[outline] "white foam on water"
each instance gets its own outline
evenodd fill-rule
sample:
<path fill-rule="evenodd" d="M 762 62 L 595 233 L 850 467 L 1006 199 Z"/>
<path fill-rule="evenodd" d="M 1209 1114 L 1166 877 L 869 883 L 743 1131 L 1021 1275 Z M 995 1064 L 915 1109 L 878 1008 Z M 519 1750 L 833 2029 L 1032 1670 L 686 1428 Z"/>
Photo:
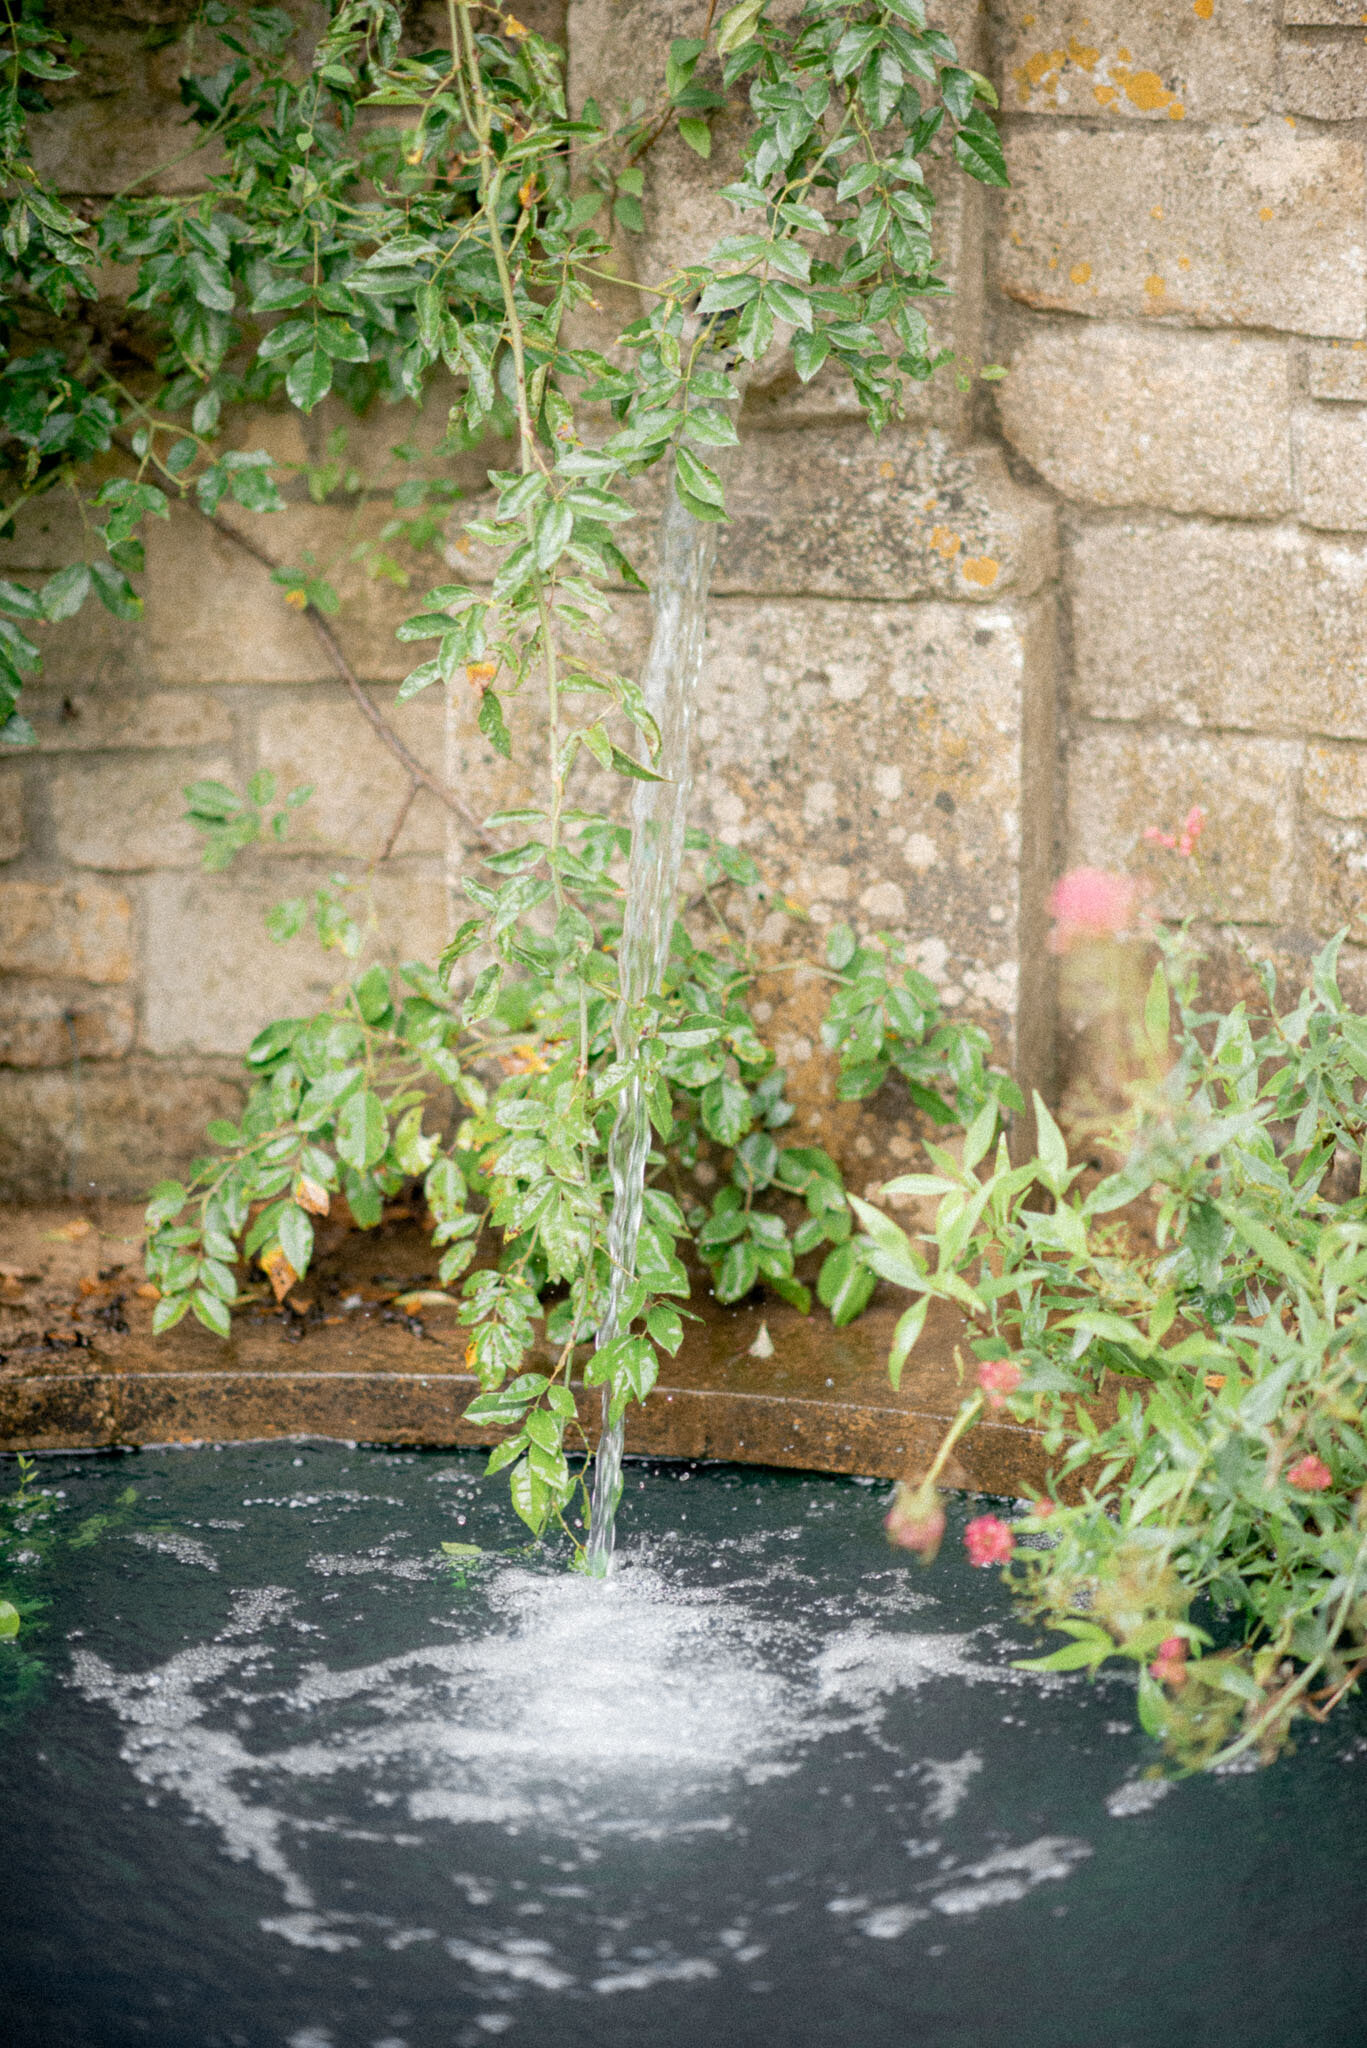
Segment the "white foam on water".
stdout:
<path fill-rule="evenodd" d="M 128 1535 L 129 1539 L 139 1546 L 170 1557 L 181 1563 L 199 1567 L 214 1573 L 220 1570 L 217 1558 L 204 1542 L 177 1532 L 131 1531 Z"/>
<path fill-rule="evenodd" d="M 882 1726 L 891 1699 L 934 1682 L 1021 1684 L 980 1632 L 938 1634 L 861 1621 L 833 1633 L 804 1606 L 806 1580 L 775 1564 L 740 1587 L 682 1586 L 657 1564 L 632 1559 L 604 1581 L 503 1566 L 481 1584 L 488 1612 L 465 1618 L 466 1632 L 349 1669 L 311 1665 L 287 1688 L 252 1694 L 242 1682 L 288 1616 L 293 1597 L 278 1587 L 236 1592 L 232 1617 L 217 1640 L 180 1652 L 152 1671 L 122 1674 L 88 1649 L 75 1652 L 72 1679 L 87 1698 L 108 1704 L 123 1725 L 122 1755 L 138 1781 L 156 1793 L 172 1792 L 218 1832 L 226 1854 L 276 1881 L 286 1909 L 260 1925 L 292 1946 L 338 1952 L 357 1944 L 356 1928 L 384 1926 L 390 1948 L 431 1939 L 500 1997 L 581 1988 L 604 1996 L 717 1975 L 711 1957 L 632 1950 L 618 1961 L 600 1950 L 599 1975 L 581 1980 L 546 1943 L 462 1924 L 460 1940 L 429 1926 L 409 1929 L 317 1899 L 292 1850 L 319 1833 L 402 1849 L 426 1841 L 415 1825 L 489 1826 L 562 1844 L 570 1874 L 607 1856 L 614 1840 L 649 1845 L 726 1836 L 736 1828 L 739 1792 L 804 1768 L 813 1746 L 829 1735 L 857 1731 L 887 1746 Z M 935 1913 L 958 1917 L 1023 1898 L 1035 1885 L 1068 1876 L 1090 1845 L 1060 1835 L 941 1867 L 900 1900 L 843 1899 L 830 1905 L 872 1939 L 892 1939 Z M 951 1819 L 976 1787 L 983 1760 L 970 1749 L 950 1760 L 905 1758 L 908 1776 L 926 1786 L 925 1816 L 931 1828 Z M 375 1821 L 370 1829 L 300 1811 L 297 1793 L 348 1777 L 355 1779 Z M 769 1620 L 746 1594 L 778 1585 L 797 1595 L 794 1621 Z M 468 1869 L 452 1878 L 467 1893 L 463 1917 L 495 1904 Z M 716 1955 L 730 1967 L 739 1951 L 717 1935 Z"/>
<path fill-rule="evenodd" d="M 1125 1781 L 1109 1795 L 1105 1802 L 1107 1813 L 1114 1818 L 1128 1818 L 1151 1810 L 1174 1789 L 1173 1781 L 1161 1778 L 1140 1778 Z"/>

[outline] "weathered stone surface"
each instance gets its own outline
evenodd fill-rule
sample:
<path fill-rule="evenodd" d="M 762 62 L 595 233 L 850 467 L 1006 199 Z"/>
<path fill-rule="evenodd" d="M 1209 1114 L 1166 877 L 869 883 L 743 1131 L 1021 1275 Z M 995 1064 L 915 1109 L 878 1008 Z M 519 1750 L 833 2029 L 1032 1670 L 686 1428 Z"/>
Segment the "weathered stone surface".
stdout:
<path fill-rule="evenodd" d="M 1169 719 L 1184 724 L 1367 738 L 1367 648 L 1362 625 L 1367 597 L 1367 543 L 1326 540 L 1280 524 L 1269 528 L 1128 520 L 1079 528 L 1067 550 L 1075 649 L 1075 703 L 1095 716 L 1122 720 Z"/>
<path fill-rule="evenodd" d="M 126 894 L 100 883 L 65 885 L 13 880 L 0 883 L 0 972 L 66 976 L 96 984 L 126 982 L 131 976 L 131 908 Z"/>
<path fill-rule="evenodd" d="M 1275 515 L 1292 504 L 1289 360 L 1284 344 L 1232 335 L 1181 334 L 1165 329 L 1073 322 L 1029 331 L 997 393 L 1002 427 L 1009 441 L 1056 489 L 1073 498 L 1108 505 L 1145 504 L 1183 511 Z"/>
<path fill-rule="evenodd" d="M 1367 821 L 1367 750 L 1359 746 L 1312 744 L 1306 748 L 1303 788 L 1305 803 L 1312 809 L 1341 820 Z"/>
<path fill-rule="evenodd" d="M 78 1088 L 69 1066 L 44 1073 L 0 1069 L 0 1199 L 37 1199 L 66 1191 L 136 1198 L 163 1176 L 183 1170 L 204 1147 L 204 1124 L 215 1116 L 230 1116 L 240 1109 L 244 1088 L 240 1079 L 212 1069 L 192 1070 L 181 1062 L 134 1061 L 84 1067 Z"/>
<path fill-rule="evenodd" d="M 1005 111 L 1158 121 L 1201 120 L 1259 116 L 1270 103 L 1276 59 L 1276 9 L 1272 0 L 1144 0 L 1037 0 L 1026 10 L 1015 0 L 993 0 L 998 84 Z"/>
<path fill-rule="evenodd" d="M 1354 137 L 1309 134 L 1279 118 L 1252 127 L 1189 133 L 1180 129 L 1085 132 L 1068 124 L 1020 123 L 1007 138 L 1012 188 L 1005 198 L 999 253 L 999 277 L 1006 294 L 1033 307 L 1116 317 L 1174 316 L 1203 325 L 1256 326 L 1351 339 L 1367 334 L 1367 215 L 1362 144 Z"/>
<path fill-rule="evenodd" d="M 1360 26 L 1354 37 L 1284 41 L 1281 52 L 1279 103 L 1288 113 L 1325 121 L 1354 120 L 1367 114 L 1367 49 Z"/>
<path fill-rule="evenodd" d="M 154 691 L 144 695 L 75 688 L 67 692 L 26 689 L 22 706 L 37 735 L 38 753 L 221 746 L 233 739 L 233 717 L 227 701 L 202 690 Z"/>
<path fill-rule="evenodd" d="M 12 860 L 22 853 L 26 844 L 23 780 L 22 773 L 16 768 L 0 768 L 0 862 Z"/>
<path fill-rule="evenodd" d="M 316 793 L 293 816 L 281 853 L 320 850 L 372 859 L 384 849 L 409 791 L 409 778 L 399 761 L 377 741 L 350 697 L 331 689 L 302 695 L 274 695 L 265 701 L 258 715 L 258 763 L 276 773 L 279 796 L 302 784 L 312 783 Z M 430 771 L 444 775 L 444 698 L 440 684 L 401 705 L 385 707 L 394 730 Z M 446 812 L 430 793 L 419 790 L 392 851 L 399 855 L 442 852 L 446 844 Z M 459 711 L 465 713 L 471 693 L 461 681 Z"/>
<path fill-rule="evenodd" d="M 1309 859 L 1312 927 L 1323 937 L 1346 927 L 1350 940 L 1367 942 L 1367 825 L 1319 818 L 1311 820 L 1307 834 Z"/>
<path fill-rule="evenodd" d="M 0 1064 L 16 1067 L 56 1067 L 70 1064 L 73 1059 L 118 1059 L 130 1050 L 136 1021 L 132 1002 L 122 995 L 69 983 L 25 980 L 0 977 Z"/>
<path fill-rule="evenodd" d="M 1367 411 L 1335 405 L 1314 405 L 1298 410 L 1293 419 L 1294 458 L 1300 516 L 1313 527 L 1337 530 L 1367 530 Z"/>
<path fill-rule="evenodd" d="M 1283 0 L 1282 19 L 1285 26 L 1363 26 L 1366 12 L 1360 0 Z"/>
<path fill-rule="evenodd" d="M 262 875 L 259 869 L 211 877 L 167 874 L 150 877 L 143 885 L 141 922 L 144 962 L 142 1047 L 153 1054 L 191 1052 L 241 1054 L 264 1024 L 278 1016 L 306 1014 L 326 1001 L 331 989 L 360 970 L 337 951 L 325 953 L 308 933 L 279 947 L 266 935 L 265 911 L 281 897 L 310 894 L 328 872 L 301 862 L 291 871 Z M 385 870 L 351 900 L 352 915 L 365 922 L 367 892 L 375 914 L 368 957 L 434 959 L 450 930 L 445 891 L 439 881 L 416 872 Z"/>
<path fill-rule="evenodd" d="M 1298 742 L 1204 734 L 1191 736 L 1086 726 L 1075 735 L 1068 766 L 1068 841 L 1070 861 L 1117 868 L 1132 864 L 1147 826 L 1171 829 L 1196 804 L 1207 811 L 1200 867 L 1170 856 L 1151 861 L 1157 911 L 1165 917 L 1196 913 L 1265 923 L 1283 920 L 1291 911 L 1296 882 L 1296 796 L 1302 749 Z"/>
<path fill-rule="evenodd" d="M 197 866 L 204 843 L 185 818 L 185 785 L 203 777 L 232 785 L 238 780 L 230 758 L 155 754 L 66 761 L 50 775 L 49 798 L 61 857 L 76 866 L 119 872 Z"/>
<path fill-rule="evenodd" d="M 1309 390 L 1314 398 L 1328 401 L 1367 402 L 1367 343 L 1334 344 L 1306 349 L 1306 377 Z"/>

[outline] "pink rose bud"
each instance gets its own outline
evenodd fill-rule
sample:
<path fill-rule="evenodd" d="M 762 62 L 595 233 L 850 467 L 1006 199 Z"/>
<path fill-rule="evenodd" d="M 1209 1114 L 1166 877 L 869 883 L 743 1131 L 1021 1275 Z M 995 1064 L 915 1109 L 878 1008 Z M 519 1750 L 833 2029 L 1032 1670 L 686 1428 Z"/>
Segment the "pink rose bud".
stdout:
<path fill-rule="evenodd" d="M 934 1486 L 924 1482 L 915 1489 L 900 1481 L 895 1490 L 891 1507 L 885 1520 L 885 1528 L 890 1544 L 916 1552 L 925 1564 L 931 1563 L 937 1554 L 945 1531 L 946 1519 L 940 1498 Z"/>
<path fill-rule="evenodd" d="M 1090 867 L 1082 867 L 1069 871 L 1057 882 L 1050 896 L 1049 910 L 1056 923 L 1049 939 L 1050 950 L 1064 954 L 1080 943 L 1117 936 L 1132 923 L 1140 897 L 1139 884 L 1131 878 Z"/>
<path fill-rule="evenodd" d="M 1299 1490 L 1315 1492 L 1326 1490 L 1332 1483 L 1332 1474 L 1329 1468 L 1317 1455 L 1311 1453 L 1303 1456 L 1290 1466 L 1286 1475 L 1288 1483 Z"/>
<path fill-rule="evenodd" d="M 964 1542 L 971 1562 L 976 1568 L 1008 1563 L 1014 1551 L 1014 1542 L 1009 1527 L 997 1517 L 985 1515 L 972 1519 L 964 1529 Z"/>
<path fill-rule="evenodd" d="M 1180 857 L 1190 858 L 1202 834 L 1206 821 L 1206 812 L 1200 806 L 1193 806 L 1185 819 L 1177 845 L 1177 851 Z"/>
<path fill-rule="evenodd" d="M 1020 1367 L 1008 1358 L 984 1362 L 979 1367 L 977 1377 L 979 1386 L 987 1393 L 988 1406 L 995 1410 L 1004 1406 L 1007 1398 L 1020 1386 L 1023 1376 Z"/>
<path fill-rule="evenodd" d="M 1036 1519 L 1048 1519 L 1056 1510 L 1056 1503 L 1050 1498 L 1041 1498 L 1032 1504 L 1031 1512 Z"/>
<path fill-rule="evenodd" d="M 1183 1637 L 1174 1635 L 1163 1640 L 1158 1647 L 1157 1655 L 1149 1667 L 1151 1675 L 1161 1683 L 1177 1687 L 1185 1682 L 1187 1675 L 1186 1663 L 1187 1653 L 1187 1643 Z"/>

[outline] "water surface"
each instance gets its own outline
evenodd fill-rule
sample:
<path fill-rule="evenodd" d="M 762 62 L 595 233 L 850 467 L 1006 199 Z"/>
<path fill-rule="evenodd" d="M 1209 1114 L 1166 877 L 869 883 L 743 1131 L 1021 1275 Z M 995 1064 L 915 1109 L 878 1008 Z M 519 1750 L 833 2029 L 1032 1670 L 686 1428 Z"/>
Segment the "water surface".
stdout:
<path fill-rule="evenodd" d="M 1235 2048 L 1359 2048 L 1367 2034 L 1367 1715 L 1356 1707 L 1275 1768 L 1168 1786 L 1155 1778 L 1125 1678 L 1044 1680 L 1009 1668 L 1031 1646 L 996 1580 L 951 1551 L 927 1574 L 890 1554 L 881 1536 L 882 1487 L 733 1468 L 627 1467 L 618 1571 L 606 1582 L 570 1577 L 522 1545 L 499 1479 L 483 1482 L 479 1454 L 393 1453 L 279 1444 L 43 1462 L 73 1520 L 137 1486 L 132 1517 L 91 1546 L 30 1569 L 48 1595 L 42 1690 L 0 1723 L 5 1967 L 0 1979 L 0 2040 L 23 2048 L 477 2048 L 488 2042 L 675 2048 L 718 2042 L 974 2048 L 1004 2037 L 1048 2048 L 1166 2048 L 1178 2038 Z M 440 1558 L 441 1540 L 480 1543 L 487 1554 L 462 1577 Z"/>

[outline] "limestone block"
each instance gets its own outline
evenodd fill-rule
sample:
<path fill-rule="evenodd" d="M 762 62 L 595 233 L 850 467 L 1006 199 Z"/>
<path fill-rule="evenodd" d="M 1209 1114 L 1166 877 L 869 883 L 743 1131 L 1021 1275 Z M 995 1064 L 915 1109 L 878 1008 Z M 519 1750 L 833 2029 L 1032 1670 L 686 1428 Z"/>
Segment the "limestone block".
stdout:
<path fill-rule="evenodd" d="M 1280 118 L 1250 127 L 1189 133 L 1180 128 L 1083 131 L 1068 124 L 1021 123 L 1007 138 L 1012 188 L 1005 196 L 998 262 L 1001 284 L 1008 295 L 1033 307 L 1115 317 L 1174 316 L 1205 326 L 1255 326 L 1349 339 L 1367 335 L 1367 223 L 1362 142 L 1353 137 L 1307 133 Z"/>
<path fill-rule="evenodd" d="M 1313 405 L 1296 410 L 1293 420 L 1294 457 L 1297 492 L 1301 517 L 1311 526 L 1335 530 L 1367 530 L 1367 410 L 1336 405 Z"/>
<path fill-rule="evenodd" d="M 1367 12 L 1361 0 L 1283 0 L 1283 23 L 1287 26 L 1342 26 L 1349 27 L 1363 25 Z"/>
<path fill-rule="evenodd" d="M 78 1059 L 116 1059 L 124 1056 L 132 1044 L 135 1020 L 134 1004 L 122 995 L 63 982 L 33 981 L 0 977 L 0 1067 L 59 1067 Z"/>
<path fill-rule="evenodd" d="M 1367 46 L 1360 26 L 1355 36 L 1331 39 L 1285 40 L 1281 51 L 1279 104 L 1287 113 L 1324 121 L 1360 119 L 1367 111 Z"/>
<path fill-rule="evenodd" d="M 23 780 L 21 771 L 16 768 L 0 768 L 0 862 L 15 859 L 24 850 L 26 843 Z"/>
<path fill-rule="evenodd" d="M 227 701 L 201 690 L 153 691 L 144 695 L 75 688 L 68 692 L 26 689 L 22 708 L 36 731 L 39 753 L 143 749 L 177 749 L 223 745 L 233 739 L 233 719 Z"/>
<path fill-rule="evenodd" d="M 1367 942 L 1367 825 L 1317 817 L 1311 821 L 1307 832 L 1311 899 L 1310 917 L 1313 928 L 1323 937 L 1346 927 L 1351 941 Z"/>
<path fill-rule="evenodd" d="M 231 759 L 152 755 L 67 761 L 49 776 L 49 797 L 60 855 L 71 864 L 113 872 L 133 872 L 152 868 L 197 866 L 204 842 L 185 819 L 185 785 L 202 777 L 233 785 L 238 779 Z"/>
<path fill-rule="evenodd" d="M 1008 441 L 1055 487 L 1069 497 L 1104 505 L 1145 504 L 1186 511 L 1274 516 L 1292 505 L 1288 352 L 1279 341 L 1073 321 L 1062 327 L 1032 327 L 998 390 L 999 415 Z"/>
<path fill-rule="evenodd" d="M 44 1072 L 0 1071 L 0 1198 L 33 1200 L 69 1192 L 136 1199 L 167 1174 L 183 1173 L 193 1157 L 204 1150 L 204 1126 L 210 1119 L 239 1114 L 246 1086 L 239 1074 L 187 1069 L 184 1063 L 139 1061 L 89 1067 L 82 1072 L 78 1091 L 70 1067 Z"/>
<path fill-rule="evenodd" d="M 729 525 L 723 531 L 713 583 L 717 592 L 882 598 L 944 597 L 991 603 L 1006 593 L 1029 594 L 1054 572 L 1053 512 L 1046 499 L 1013 483 L 998 449 L 988 446 L 954 453 L 939 434 L 889 433 L 878 439 L 859 428 L 794 435 L 757 435 L 746 439 L 728 476 Z"/>
<path fill-rule="evenodd" d="M 1105 115 L 1148 121 L 1207 120 L 1259 116 L 1270 104 L 1276 57 L 1276 8 L 1273 0 L 1117 0 L 1037 0 L 1026 10 L 1015 0 L 993 0 L 997 61 L 995 72 L 1004 110 L 1094 118 Z"/>
<path fill-rule="evenodd" d="M 337 952 L 324 952 L 310 935 L 277 946 L 265 932 L 264 912 L 283 897 L 310 894 L 328 871 L 301 863 L 286 875 L 248 870 L 217 876 L 163 874 L 147 878 L 142 894 L 143 979 L 143 1048 L 155 1054 L 187 1052 L 241 1054 L 264 1024 L 279 1016 L 307 1014 L 327 1000 L 330 991 L 360 970 Z M 369 898 L 373 911 L 371 957 L 434 959 L 450 930 L 444 888 L 421 872 L 384 870 L 370 882 Z M 354 916 L 365 922 L 367 896 L 363 891 L 350 900 Z"/>
<path fill-rule="evenodd" d="M 1331 541 L 1282 525 L 1266 528 L 1129 520 L 1079 529 L 1069 547 L 1068 579 L 1072 594 L 1076 704 L 1094 716 L 1120 720 L 1165 719 L 1194 726 L 1227 726 L 1256 731 L 1299 731 L 1333 737 L 1367 737 L 1367 645 L 1362 630 L 1367 597 L 1367 544 L 1360 539 Z"/>
<path fill-rule="evenodd" d="M 1367 402 L 1367 343 L 1359 341 L 1351 344 L 1330 343 L 1326 346 L 1310 347 L 1305 352 L 1307 384 L 1312 397 L 1328 401 Z"/>
<path fill-rule="evenodd" d="M 1367 822 L 1367 750 L 1359 746 L 1312 744 L 1307 747 L 1303 785 L 1305 802 L 1312 809 L 1335 819 Z"/>
<path fill-rule="evenodd" d="M 1051 610 L 1047 602 L 970 611 L 955 605 L 750 601 L 718 600 L 711 620 L 698 732 L 697 824 L 753 851 L 770 885 L 805 905 L 817 926 L 843 919 L 904 938 L 957 1015 L 978 1018 L 1037 1075 L 1042 1051 L 1031 1035 L 1043 1001 L 1035 982 L 1051 832 L 1052 722 Z M 810 1045 L 798 1065 L 814 1061 L 809 1087 L 823 1063 Z M 793 932 L 799 951 L 812 944 Z"/>
<path fill-rule="evenodd" d="M 258 764 L 275 772 L 280 796 L 302 784 L 313 784 L 316 794 L 294 814 L 281 853 L 315 850 L 372 859 L 382 851 L 410 787 L 403 766 L 380 744 L 350 698 L 339 691 L 321 690 L 307 695 L 269 696 L 258 713 Z M 439 684 L 399 707 L 385 706 L 391 725 L 424 765 L 441 777 L 444 771 L 444 698 Z M 445 845 L 445 811 L 433 796 L 420 789 L 393 850 L 399 855 L 441 852 Z M 460 683 L 462 712 L 469 693 Z"/>
<path fill-rule="evenodd" d="M 14 880 L 0 883 L 0 972 L 57 975 L 99 984 L 127 982 L 131 975 L 131 907 L 125 893 L 103 884 L 63 885 Z"/>
<path fill-rule="evenodd" d="M 335 680 L 336 671 L 311 621 L 290 605 L 265 568 L 189 508 L 175 507 L 168 522 L 149 522 L 144 619 L 122 624 L 93 603 L 47 637 L 46 681 L 63 689 L 96 681 L 119 689 Z M 336 635 L 359 674 L 375 679 L 400 679 L 413 664 L 393 637 L 395 627 L 421 597 L 425 567 L 415 564 L 413 597 L 389 581 L 376 579 L 350 557 L 358 542 L 375 539 L 391 508 L 371 506 L 355 525 L 345 508 L 302 504 L 260 518 L 225 506 L 221 513 L 279 562 L 298 563 L 310 552 L 322 571 L 332 577 L 342 601 Z M 433 557 L 429 580 L 439 580 L 442 564 Z"/>
<path fill-rule="evenodd" d="M 1068 764 L 1068 842 L 1070 862 L 1118 868 L 1133 864 L 1147 826 L 1170 829 L 1196 804 L 1208 812 L 1199 867 L 1168 855 L 1151 863 L 1157 912 L 1171 918 L 1195 913 L 1265 923 L 1283 920 L 1291 909 L 1298 863 L 1296 801 L 1302 749 L 1298 742 L 1240 737 L 1227 734 L 1174 735 L 1086 725 L 1075 735 Z"/>
<path fill-rule="evenodd" d="M 1054 509 L 1047 498 L 1012 481 L 999 448 L 989 445 L 955 451 L 940 432 L 890 431 L 877 438 L 861 427 L 826 427 L 793 434 L 753 434 L 744 438 L 725 468 L 729 522 L 721 531 L 712 588 L 719 594 L 787 595 L 913 599 L 941 597 L 977 603 L 996 603 L 1004 594 L 1029 595 L 1052 576 L 1056 567 Z M 663 469 L 656 469 L 639 486 L 642 522 L 622 528 L 624 548 L 648 581 L 653 569 L 649 518 L 661 501 Z M 487 579 L 493 566 L 485 550 L 458 542 L 447 558 L 477 580 Z"/>
<path fill-rule="evenodd" d="M 0 542 L 0 566 L 5 573 L 52 572 L 87 555 L 88 536 L 83 525 L 78 504 L 70 495 L 55 489 L 21 507 L 15 514 L 13 536 Z"/>

